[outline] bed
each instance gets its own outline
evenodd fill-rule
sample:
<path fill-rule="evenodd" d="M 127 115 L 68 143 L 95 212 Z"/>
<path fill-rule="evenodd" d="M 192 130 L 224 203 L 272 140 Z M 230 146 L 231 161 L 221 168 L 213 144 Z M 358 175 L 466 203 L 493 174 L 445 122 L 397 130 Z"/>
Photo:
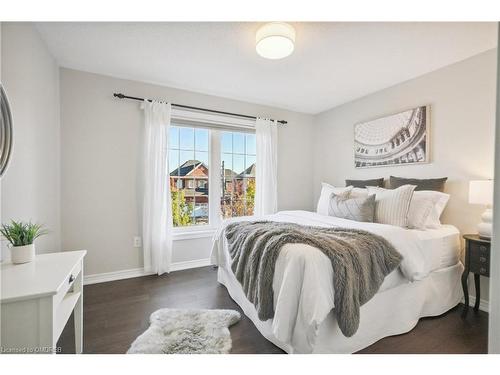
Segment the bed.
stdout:
<path fill-rule="evenodd" d="M 360 222 L 323 215 L 307 211 L 283 211 L 276 214 L 263 217 L 244 217 L 227 220 L 214 237 L 211 262 L 218 267 L 218 281 L 226 287 L 231 297 L 252 321 L 265 338 L 289 353 L 353 353 L 370 345 L 384 337 L 405 333 L 411 330 L 422 317 L 440 315 L 457 305 L 461 299 L 460 279 L 463 267 L 459 259 L 460 246 L 459 232 L 454 226 L 442 225 L 439 229 L 413 230 L 385 224 Z M 274 318 L 261 322 L 254 306 L 246 297 L 230 266 L 231 261 L 223 228 L 231 222 L 244 220 L 253 221 L 261 219 L 278 222 L 285 222 L 311 226 L 361 229 L 386 238 L 404 257 L 399 267 L 386 276 L 376 295 L 361 307 L 359 328 L 353 336 L 347 337 L 341 333 L 335 315 L 335 304 L 332 280 L 333 271 L 330 261 L 320 250 L 305 244 L 286 244 L 282 249 L 276 263 L 273 281 L 274 305 Z"/>

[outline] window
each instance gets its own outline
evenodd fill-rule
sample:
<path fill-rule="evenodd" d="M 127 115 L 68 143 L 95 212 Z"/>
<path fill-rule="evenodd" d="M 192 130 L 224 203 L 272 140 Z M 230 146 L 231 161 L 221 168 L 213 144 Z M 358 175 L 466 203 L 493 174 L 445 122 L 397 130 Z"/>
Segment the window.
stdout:
<path fill-rule="evenodd" d="M 175 227 L 199 227 L 209 224 L 211 220 L 217 221 L 219 217 L 226 218 L 247 215 L 253 215 L 255 193 L 256 141 L 254 133 L 224 131 L 197 127 L 187 127 L 174 124 L 170 127 L 169 142 L 169 168 L 172 199 L 173 223 Z M 211 161 L 216 167 L 210 168 Z M 210 180 L 214 186 L 210 190 Z"/>
<path fill-rule="evenodd" d="M 221 213 L 224 218 L 252 215 L 254 210 L 255 186 L 256 152 L 256 143 L 255 134 L 242 133 L 236 132 L 221 132 L 221 183 L 222 187 L 221 202 Z"/>
<path fill-rule="evenodd" d="M 170 130 L 169 161 L 170 182 L 172 198 L 172 204 L 173 222 L 174 226 L 182 226 L 208 224 L 209 218 L 209 188 L 208 184 L 209 174 L 209 129 L 204 129 L 172 126 Z"/>

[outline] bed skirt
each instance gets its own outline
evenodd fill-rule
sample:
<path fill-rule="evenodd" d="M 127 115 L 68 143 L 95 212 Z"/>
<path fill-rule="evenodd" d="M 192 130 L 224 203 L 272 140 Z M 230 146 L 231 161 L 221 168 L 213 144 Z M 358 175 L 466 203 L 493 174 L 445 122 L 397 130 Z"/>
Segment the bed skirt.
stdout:
<path fill-rule="evenodd" d="M 464 268 L 460 262 L 455 265 L 432 272 L 429 276 L 422 280 L 400 285 L 377 294 L 360 309 L 360 323 L 357 333 L 353 336 L 348 338 L 342 335 L 334 313 L 332 311 L 319 327 L 313 348 L 313 353 L 353 353 L 367 347 L 385 337 L 406 333 L 413 329 L 417 324 L 420 318 L 440 315 L 454 307 L 461 301 L 462 296 L 460 279 Z M 218 269 L 218 281 L 226 287 L 231 297 L 242 309 L 265 338 L 288 353 L 300 353 L 290 345 L 279 341 L 272 333 L 272 319 L 265 322 L 259 320 L 256 309 L 246 297 L 241 286 L 231 271 L 221 265 Z"/>

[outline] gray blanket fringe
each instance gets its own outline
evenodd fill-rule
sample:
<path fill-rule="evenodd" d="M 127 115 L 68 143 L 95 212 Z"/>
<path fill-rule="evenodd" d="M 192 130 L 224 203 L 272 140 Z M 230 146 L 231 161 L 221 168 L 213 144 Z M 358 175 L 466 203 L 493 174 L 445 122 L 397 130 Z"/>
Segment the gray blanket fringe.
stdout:
<path fill-rule="evenodd" d="M 340 329 L 345 336 L 349 337 L 355 334 L 359 325 L 359 308 L 375 295 L 387 275 L 401 264 L 402 257 L 386 239 L 369 232 L 355 229 L 329 228 L 306 226 L 290 223 L 262 221 L 230 223 L 226 228 L 225 232 L 232 260 L 231 267 L 246 296 L 255 306 L 260 320 L 264 321 L 274 317 L 273 292 L 272 286 L 276 261 L 283 246 L 290 243 L 298 243 L 310 245 L 322 251 L 331 260 L 333 271 L 333 283 L 335 303 L 335 311 Z"/>

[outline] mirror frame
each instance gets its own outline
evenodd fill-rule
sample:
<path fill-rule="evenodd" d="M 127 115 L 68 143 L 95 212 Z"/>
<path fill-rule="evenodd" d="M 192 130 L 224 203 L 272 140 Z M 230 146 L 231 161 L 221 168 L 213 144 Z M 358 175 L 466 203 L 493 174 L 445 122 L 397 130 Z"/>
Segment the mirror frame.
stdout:
<path fill-rule="evenodd" d="M 2 84 L 0 84 L 0 110 L 1 108 L 0 123 L 0 177 L 4 174 L 7 168 L 12 151 L 13 134 L 12 123 L 12 116 L 8 100 Z"/>

